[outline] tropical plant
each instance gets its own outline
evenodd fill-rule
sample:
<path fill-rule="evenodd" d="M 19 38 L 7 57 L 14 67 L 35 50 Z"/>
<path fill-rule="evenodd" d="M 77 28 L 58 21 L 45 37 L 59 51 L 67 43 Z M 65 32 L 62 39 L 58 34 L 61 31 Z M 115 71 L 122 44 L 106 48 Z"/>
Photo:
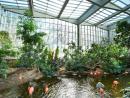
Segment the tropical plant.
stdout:
<path fill-rule="evenodd" d="M 119 21 L 118 23 L 117 21 L 116 30 L 116 35 L 114 39 L 116 43 L 121 44 L 123 46 L 128 46 L 126 47 L 130 48 L 130 23 L 129 23 L 126 21 Z"/>
<path fill-rule="evenodd" d="M 87 70 L 87 67 L 85 66 L 86 64 L 86 58 L 83 56 L 85 56 L 85 52 L 80 48 L 82 47 L 76 47 L 75 43 L 70 43 L 68 49 L 64 49 L 63 51 L 65 55 L 64 54 L 63 61 L 65 66 L 67 70 L 71 71 L 75 71 L 80 72 Z"/>
<path fill-rule="evenodd" d="M 23 42 L 23 47 L 21 48 L 22 52 L 22 54 L 20 58 L 18 66 L 25 67 L 36 67 L 36 64 L 35 64 L 39 58 L 40 53 L 42 52 L 45 45 L 43 41 L 43 35 L 44 37 L 45 33 L 41 32 L 38 33 L 37 31 L 37 27 L 35 22 L 32 16 L 32 15 L 31 11 L 26 11 L 24 16 L 22 16 L 21 15 L 20 20 L 17 25 L 17 34 L 19 37 L 20 35 Z"/>
<path fill-rule="evenodd" d="M 9 37 L 9 33 L 5 31 L 0 31 L 0 45 L 9 44 L 11 44 L 11 41 Z"/>
<path fill-rule="evenodd" d="M 37 65 L 39 65 L 39 68 L 44 75 L 47 76 L 51 77 L 51 76 L 55 75 L 57 71 L 59 66 L 58 67 L 59 63 L 59 56 L 58 58 L 59 52 L 59 48 L 57 47 L 58 48 L 54 51 L 52 51 L 47 48 L 45 48 L 41 55 L 41 58 L 37 61 Z"/>
<path fill-rule="evenodd" d="M 100 65 L 106 72 L 113 73 L 119 73 L 123 71 L 125 69 L 126 65 L 125 61 L 128 54 L 128 49 L 125 47 L 120 46 L 122 45 L 114 44 L 110 44 L 106 46 L 104 46 L 93 44 L 92 47 L 93 48 L 88 51 L 89 58 L 87 62 L 89 66 L 93 66 L 95 67 L 96 65 Z"/>
<path fill-rule="evenodd" d="M 13 58 L 16 54 L 16 50 L 15 52 L 12 48 L 12 43 L 9 37 L 9 33 L 5 31 L 0 31 L 0 77 L 5 78 L 7 78 L 7 73 L 8 67 L 9 67 L 7 62 L 5 60 L 6 55 L 7 56 L 11 56 L 12 57 L 13 55 Z"/>
<path fill-rule="evenodd" d="M 116 43 L 118 43 L 122 45 L 122 46 L 126 46 L 126 47 L 130 48 L 130 23 L 129 23 L 126 21 L 119 21 L 118 23 L 117 21 L 116 32 L 117 33 L 114 39 Z M 128 66 L 126 67 L 130 67 L 130 59 L 129 61 L 130 57 L 130 52 L 127 54 L 129 54 L 128 58 L 127 56 L 126 62 Z"/>
<path fill-rule="evenodd" d="M 87 53 L 86 57 L 88 58 L 86 61 L 88 67 L 92 69 L 93 69 L 97 66 L 100 66 L 104 64 L 103 59 L 103 58 L 107 58 L 104 56 L 106 56 L 104 47 L 106 46 L 102 46 L 97 44 L 92 44 L 91 49 L 88 50 Z"/>

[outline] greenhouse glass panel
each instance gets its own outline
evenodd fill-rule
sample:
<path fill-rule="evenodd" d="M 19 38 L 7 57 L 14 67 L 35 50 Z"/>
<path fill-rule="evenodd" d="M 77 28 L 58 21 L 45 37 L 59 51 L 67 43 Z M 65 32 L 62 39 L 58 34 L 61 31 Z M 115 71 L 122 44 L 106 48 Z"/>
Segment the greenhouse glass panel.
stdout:
<path fill-rule="evenodd" d="M 127 5 L 130 4 L 130 0 L 119 0 L 122 2 Z"/>
<path fill-rule="evenodd" d="M 43 9 L 43 13 L 47 13 L 48 15 L 48 13 L 55 16 L 59 16 L 57 15 L 59 14 L 61 9 L 63 5 L 65 0 L 43 0 L 45 1 L 39 0 L 33 0 L 34 8 L 34 9 L 38 9 L 38 7 L 42 6 L 43 5 L 45 9 L 44 11 Z M 36 5 L 37 5 L 37 6 L 36 7 Z M 40 5 L 41 6 L 39 6 L 39 5 Z M 54 11 L 56 12 L 53 12 Z"/>
<path fill-rule="evenodd" d="M 26 0 L 24 1 L 19 0 L 15 1 L 18 3 L 18 6 L 27 7 L 28 7 L 28 1 Z"/>
<path fill-rule="evenodd" d="M 130 15 L 128 15 L 124 13 L 119 13 L 121 14 L 114 16 L 116 17 L 113 17 L 110 19 L 100 24 L 103 26 L 106 26 L 118 21 L 125 18 L 129 16 Z"/>
<path fill-rule="evenodd" d="M 22 44 L 22 43 L 19 37 L 16 36 L 16 26 L 19 19 L 18 20 L 18 16 L 19 16 L 21 15 L 17 14 L 7 11 L 3 11 L 5 10 L 2 8 L 0 8 L 0 29 L 1 31 L 5 31 L 9 32 L 9 37 L 11 38 L 13 46 L 17 48 L 23 45 Z M 16 43 L 17 41 L 17 45 Z"/>
<path fill-rule="evenodd" d="M 80 39 L 81 44 L 80 42 L 81 46 L 83 46 L 84 49 L 90 48 L 91 46 L 91 44 L 95 43 L 99 44 L 102 40 L 104 38 L 108 38 L 108 32 L 107 31 L 100 28 L 98 28 L 94 26 L 87 26 L 81 25 L 80 28 L 81 32 Z"/>
<path fill-rule="evenodd" d="M 35 6 L 36 10 L 40 11 L 41 12 L 50 14 L 55 15 L 59 14 L 57 13 L 59 12 L 53 9 L 49 9 L 47 10 L 44 8 L 42 8 Z"/>
<path fill-rule="evenodd" d="M 122 8 L 123 8 L 127 5 L 125 4 L 119 0 L 112 0 L 111 2 Z"/>
<path fill-rule="evenodd" d="M 1 0 L 1 2 L 6 2 L 15 3 L 17 1 L 15 0 Z"/>
<path fill-rule="evenodd" d="M 86 0 L 69 0 L 69 1 L 66 7 L 61 16 L 61 17 L 68 18 L 72 18 L 76 19 L 80 17 L 92 4 Z M 69 13 L 68 14 L 68 12 L 69 12 Z M 75 14 L 76 14 L 76 15 L 75 16 Z"/>
<path fill-rule="evenodd" d="M 87 19 L 84 21 L 87 22 L 94 24 L 98 22 L 112 14 L 116 12 L 116 11 L 110 9 L 106 9 L 102 8 L 101 9 Z"/>
<path fill-rule="evenodd" d="M 28 7 L 28 1 L 26 0 L 22 1 L 18 0 L 1 0 L 0 3 L 3 5 L 9 6 L 22 7 Z"/>
<path fill-rule="evenodd" d="M 1 4 L 8 6 L 17 6 L 17 5 L 16 1 L 15 3 L 5 2 L 1 2 L 0 0 Z"/>
<path fill-rule="evenodd" d="M 45 35 L 44 39 L 47 44 L 51 49 L 54 49 L 58 46 L 61 50 L 66 47 L 67 47 L 68 43 L 72 42 L 76 42 L 77 41 L 75 37 L 76 37 L 77 33 L 72 31 L 76 31 L 75 29 L 76 25 L 63 21 L 55 19 L 49 19 L 37 18 L 35 19 L 38 26 L 38 31 L 43 32 L 47 33 L 46 34 L 46 37 Z M 41 25 L 44 24 L 46 25 Z"/>

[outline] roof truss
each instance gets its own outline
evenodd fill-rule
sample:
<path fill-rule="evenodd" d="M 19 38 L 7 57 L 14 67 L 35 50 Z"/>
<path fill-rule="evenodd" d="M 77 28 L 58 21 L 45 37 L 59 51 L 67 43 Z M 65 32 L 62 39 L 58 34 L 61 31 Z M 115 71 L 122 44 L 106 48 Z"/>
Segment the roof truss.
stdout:
<path fill-rule="evenodd" d="M 61 10 L 57 18 L 61 18 L 60 17 L 63 12 L 69 1 L 70 0 L 66 0 L 63 5 Z"/>
<path fill-rule="evenodd" d="M 89 0 L 87 1 L 94 2 L 99 5 L 101 6 L 93 5 L 86 11 L 84 11 L 86 12 L 82 14 L 77 21 L 77 24 L 80 24 L 93 14 L 97 11 L 102 7 L 111 1 L 109 0 Z"/>
<path fill-rule="evenodd" d="M 114 13 L 108 17 L 107 17 L 104 19 L 95 24 L 96 25 L 98 25 L 106 21 L 107 20 L 108 20 L 113 17 L 121 13 L 126 11 L 130 8 L 130 4 L 126 6 L 127 7 L 122 8 L 122 11 L 118 11 L 115 13 Z"/>

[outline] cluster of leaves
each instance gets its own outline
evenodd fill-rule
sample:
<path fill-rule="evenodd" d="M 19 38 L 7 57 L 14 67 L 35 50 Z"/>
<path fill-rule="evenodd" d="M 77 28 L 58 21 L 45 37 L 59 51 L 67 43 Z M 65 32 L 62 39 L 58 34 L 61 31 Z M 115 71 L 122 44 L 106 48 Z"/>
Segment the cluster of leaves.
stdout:
<path fill-rule="evenodd" d="M 15 57 L 17 53 L 17 52 L 12 49 L 12 43 L 9 37 L 9 33 L 5 31 L 0 31 L 0 76 L 4 78 L 8 77 L 7 76 L 7 72 L 8 68 L 9 67 L 7 62 L 4 60 L 6 57 L 6 56 Z"/>
<path fill-rule="evenodd" d="M 7 78 L 7 74 L 8 66 L 7 62 L 4 60 L 3 59 L 0 63 L 0 77 L 3 78 Z"/>
<path fill-rule="evenodd" d="M 64 50 L 65 55 L 64 58 L 65 65 L 68 70 L 72 70 L 77 69 L 75 70 L 80 70 L 80 67 L 84 66 L 88 68 L 88 69 L 93 68 L 97 67 L 95 66 L 99 66 L 101 67 L 106 71 L 110 73 L 119 73 L 123 71 L 125 68 L 127 64 L 128 66 L 129 61 L 129 57 L 130 57 L 128 50 L 130 47 L 130 24 L 126 21 L 120 21 L 117 23 L 116 32 L 117 34 L 114 39 L 115 40 L 115 44 L 108 44 L 108 42 L 107 40 L 101 41 L 104 42 L 99 45 L 97 44 L 93 44 L 90 50 L 84 50 L 84 51 L 80 48 L 75 47 L 75 45 L 69 46 L 69 48 Z"/>
<path fill-rule="evenodd" d="M 65 54 L 63 58 L 63 62 L 67 70 L 72 71 L 76 71 L 81 72 L 87 70 L 86 66 L 83 65 L 86 65 L 85 52 L 79 47 L 75 47 L 77 46 L 73 43 L 70 43 L 68 47 L 68 49 L 65 49 L 63 50 L 64 54 Z"/>
<path fill-rule="evenodd" d="M 114 39 L 116 43 L 121 44 L 123 46 L 128 46 L 126 47 L 130 48 L 130 23 L 129 23 L 126 21 L 119 21 L 118 23 L 117 21 L 116 30 L 116 35 Z"/>
<path fill-rule="evenodd" d="M 58 56 L 59 54 L 59 48 L 57 47 L 55 51 L 52 51 L 47 48 L 45 48 L 41 55 L 41 58 L 37 61 L 37 65 L 39 65 L 39 68 L 42 73 L 46 76 L 50 76 L 48 77 L 53 76 L 56 74 L 56 73 L 58 69 L 58 65 L 60 64 L 60 60 Z"/>
<path fill-rule="evenodd" d="M 56 49 L 55 53 L 48 49 L 48 47 L 47 49 L 43 40 L 43 35 L 44 37 L 45 33 L 41 32 L 38 33 L 37 31 L 37 27 L 35 22 L 30 11 L 26 11 L 25 16 L 20 17 L 20 21 L 18 23 L 17 28 L 17 32 L 18 36 L 20 36 L 23 42 L 23 47 L 21 48 L 22 52 L 20 53 L 22 53 L 17 65 L 19 67 L 31 67 L 31 68 L 33 67 L 39 69 L 40 69 L 41 73 L 42 71 L 45 76 L 50 76 L 54 75 L 57 69 L 58 62 L 59 62 L 58 60 L 59 48 Z"/>
<path fill-rule="evenodd" d="M 5 31 L 0 31 L 0 44 L 2 45 L 7 44 L 11 44 L 11 41 L 9 37 L 9 33 Z"/>
<path fill-rule="evenodd" d="M 117 21 L 116 30 L 116 35 L 114 39 L 115 42 L 122 45 L 122 46 L 126 46 L 126 47 L 130 48 L 130 23 L 129 23 L 126 21 L 119 21 L 118 23 Z M 130 52 L 129 55 L 126 60 L 128 67 L 130 67 L 130 59 L 129 61 L 130 57 Z"/>
<path fill-rule="evenodd" d="M 20 36 L 23 42 L 23 47 L 21 48 L 22 52 L 22 54 L 20 58 L 18 66 L 23 67 L 35 67 L 36 65 L 35 63 L 37 62 L 37 58 L 38 60 L 41 52 L 42 52 L 45 45 L 43 41 L 43 35 L 44 37 L 45 33 L 41 32 L 38 33 L 37 31 L 37 27 L 35 22 L 32 16 L 32 15 L 31 11 L 26 11 L 25 16 L 21 16 L 20 19 L 20 20 L 17 25 L 17 35 Z"/>
<path fill-rule="evenodd" d="M 92 47 L 93 48 L 89 50 L 88 53 L 89 56 L 88 65 L 96 67 L 94 66 L 98 66 L 97 65 L 102 67 L 106 72 L 113 73 L 119 73 L 123 71 L 125 69 L 126 65 L 125 61 L 127 56 L 128 56 L 128 49 L 125 47 L 120 46 L 122 45 L 114 44 L 110 44 L 106 46 L 104 46 L 93 44 Z"/>
<path fill-rule="evenodd" d="M 103 68 L 106 72 L 113 73 L 119 73 L 124 70 L 125 66 L 126 68 L 125 58 L 126 58 L 128 53 L 128 49 L 125 47 L 120 46 L 122 45 L 114 44 L 105 45 L 103 46 L 104 45 L 93 44 L 91 49 L 87 50 L 83 50 L 78 48 L 75 48 L 75 45 L 72 44 L 69 49 L 65 49 L 64 52 L 65 54 L 64 59 L 64 63 L 67 69 L 68 70 L 79 71 L 83 71 L 89 69 L 93 69 L 97 66 L 99 66 Z"/>

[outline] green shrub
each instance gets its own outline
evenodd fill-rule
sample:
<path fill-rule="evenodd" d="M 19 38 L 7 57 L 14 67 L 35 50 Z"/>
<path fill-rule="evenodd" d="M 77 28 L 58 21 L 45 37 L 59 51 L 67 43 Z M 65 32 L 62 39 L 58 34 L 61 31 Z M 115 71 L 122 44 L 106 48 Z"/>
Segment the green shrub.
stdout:
<path fill-rule="evenodd" d="M 65 66 L 67 70 L 71 71 L 75 71 L 82 72 L 88 69 L 86 68 L 85 64 L 86 65 L 85 51 L 82 50 L 81 47 L 75 47 L 77 46 L 73 43 L 70 43 L 68 49 L 64 49 L 63 51 L 65 55 L 64 56 L 63 61 Z"/>
<path fill-rule="evenodd" d="M 59 63 L 59 56 L 58 58 L 59 51 L 58 53 L 59 49 L 57 46 L 57 49 L 54 51 L 52 51 L 47 48 L 45 48 L 40 57 L 41 57 L 37 62 L 36 64 L 38 65 L 40 70 L 43 74 L 43 75 L 51 77 L 52 76 L 54 76 L 57 72 L 59 65 L 58 67 Z"/>
<path fill-rule="evenodd" d="M 45 45 L 43 41 L 43 36 L 46 34 L 42 32 L 37 32 L 37 27 L 35 22 L 32 16 L 32 15 L 31 11 L 26 11 L 24 16 L 22 16 L 21 15 L 20 20 L 17 25 L 17 34 L 19 37 L 20 35 L 23 42 L 23 45 L 21 49 L 21 55 L 17 65 L 19 67 L 37 67 L 36 63 L 39 58 L 40 58 L 40 54 L 41 54 L 43 50 Z"/>
<path fill-rule="evenodd" d="M 88 65 L 94 66 L 94 65 L 96 66 L 97 64 L 102 66 L 102 67 L 106 72 L 113 73 L 120 73 L 125 69 L 126 65 L 125 61 L 127 56 L 128 56 L 128 49 L 125 47 L 120 46 L 122 45 L 114 44 L 110 44 L 105 46 L 98 45 L 94 45 L 93 44 L 92 49 L 90 49 L 88 53 L 90 54 L 88 54 L 89 56 Z"/>
<path fill-rule="evenodd" d="M 64 64 L 67 70 L 76 71 L 84 72 L 82 71 L 89 69 L 93 69 L 97 66 L 99 66 L 107 72 L 117 74 L 115 73 L 120 73 L 125 70 L 126 66 L 127 66 L 126 63 L 126 59 L 128 56 L 128 48 L 126 47 L 122 47 L 121 45 L 117 44 L 109 44 L 105 45 L 93 44 L 92 45 L 91 49 L 87 50 L 84 50 L 84 51 L 81 49 L 76 47 L 75 45 L 71 44 L 68 49 L 64 49 L 64 54 L 65 52 L 64 59 Z"/>
<path fill-rule="evenodd" d="M 8 66 L 6 61 L 2 60 L 0 63 L 0 77 L 5 78 L 7 78 L 7 74 Z"/>
<path fill-rule="evenodd" d="M 130 48 L 130 23 L 129 23 L 126 21 L 119 21 L 118 23 L 117 21 L 116 30 L 116 35 L 114 39 L 116 43 L 121 44 L 123 46 L 128 46 L 126 47 Z"/>

